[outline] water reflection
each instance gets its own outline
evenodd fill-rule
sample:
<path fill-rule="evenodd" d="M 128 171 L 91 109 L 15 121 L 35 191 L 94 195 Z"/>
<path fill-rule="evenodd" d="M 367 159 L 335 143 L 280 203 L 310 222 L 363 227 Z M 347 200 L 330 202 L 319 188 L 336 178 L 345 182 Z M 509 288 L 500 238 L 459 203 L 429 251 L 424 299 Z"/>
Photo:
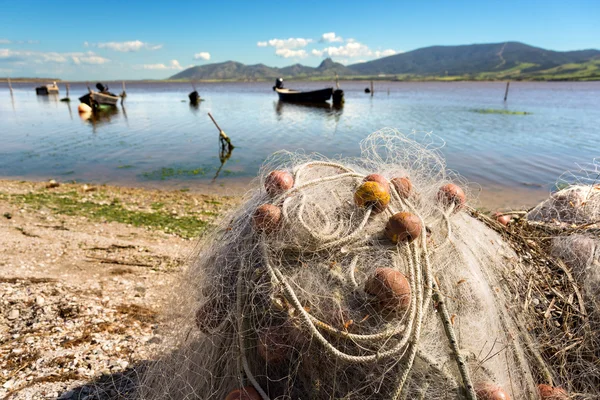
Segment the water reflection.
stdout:
<path fill-rule="evenodd" d="M 308 113 L 314 115 L 324 115 L 334 117 L 337 121 L 343 112 L 343 104 L 337 105 L 333 105 L 327 102 L 319 103 L 288 103 L 280 100 L 274 103 L 275 112 L 276 112 L 278 120 L 282 120 L 283 114 L 294 116 Z"/>
<path fill-rule="evenodd" d="M 221 144 L 219 154 L 220 165 L 215 175 L 212 180 L 213 184 L 215 182 L 219 175 L 222 169 L 225 164 L 230 158 L 232 154 L 234 147 L 232 146 L 223 146 L 221 140 Z"/>
<path fill-rule="evenodd" d="M 47 95 L 36 95 L 37 100 L 39 103 L 52 104 L 58 104 L 59 100 L 59 95 L 57 94 L 49 94 Z"/>
<path fill-rule="evenodd" d="M 190 101 L 189 106 L 190 110 L 193 114 L 197 114 L 199 112 L 200 106 L 200 102 L 195 103 L 191 103 Z"/>
<path fill-rule="evenodd" d="M 111 123 L 115 116 L 119 114 L 118 107 L 102 107 L 93 111 L 81 113 L 79 115 L 82 121 L 89 123 L 93 128 L 93 132 L 95 133 L 97 128 L 103 125 L 107 125 Z M 123 106 L 123 112 L 126 118 L 125 108 Z"/>

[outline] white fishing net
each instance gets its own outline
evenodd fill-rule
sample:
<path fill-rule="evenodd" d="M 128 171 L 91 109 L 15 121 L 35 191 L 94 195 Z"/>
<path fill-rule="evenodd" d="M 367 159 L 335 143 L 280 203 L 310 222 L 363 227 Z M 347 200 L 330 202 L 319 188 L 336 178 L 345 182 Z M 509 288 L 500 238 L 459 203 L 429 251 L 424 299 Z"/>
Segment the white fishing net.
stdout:
<path fill-rule="evenodd" d="M 332 160 L 315 154 L 278 153 L 264 163 L 256 188 L 202 247 L 179 287 L 173 291 L 174 302 L 168 310 L 174 317 L 169 328 L 177 332 L 166 345 L 166 354 L 142 375 L 137 395 L 141 399 L 475 399 L 539 399 L 537 387 L 548 368 L 533 347 L 527 331 L 517 322 L 521 317 L 509 294 L 503 275 L 522 280 L 520 259 L 498 234 L 464 212 L 466 184 L 448 172 L 437 150 L 441 144 L 432 135 L 418 134 L 405 135 L 386 128 L 363 140 L 361 158 Z"/>
<path fill-rule="evenodd" d="M 527 220 L 545 223 L 553 223 L 561 226 L 587 224 L 593 225 L 600 222 L 600 160 L 595 160 L 591 163 L 582 165 L 575 171 L 570 171 L 562 175 L 557 182 L 556 186 L 561 189 L 554 193 L 545 201 L 527 213 Z"/>
<path fill-rule="evenodd" d="M 564 263 L 561 274 L 575 290 L 570 296 L 559 300 L 574 303 L 579 299 L 579 316 L 574 317 L 568 310 L 563 309 L 560 337 L 554 332 L 554 339 L 545 339 L 546 344 L 553 341 L 563 345 L 551 356 L 557 365 L 564 382 L 572 386 L 580 399 L 600 399 L 600 194 L 600 160 L 595 161 L 580 166 L 577 170 L 567 172 L 560 177 L 556 185 L 559 190 L 526 214 L 527 223 L 543 234 L 541 240 L 546 243 L 551 255 Z M 556 287 L 552 287 L 553 282 L 545 286 L 557 292 Z M 554 299 L 558 298 L 555 292 L 546 298 Z M 558 273 L 551 279 L 563 280 Z M 581 321 L 573 324 L 574 319 Z"/>

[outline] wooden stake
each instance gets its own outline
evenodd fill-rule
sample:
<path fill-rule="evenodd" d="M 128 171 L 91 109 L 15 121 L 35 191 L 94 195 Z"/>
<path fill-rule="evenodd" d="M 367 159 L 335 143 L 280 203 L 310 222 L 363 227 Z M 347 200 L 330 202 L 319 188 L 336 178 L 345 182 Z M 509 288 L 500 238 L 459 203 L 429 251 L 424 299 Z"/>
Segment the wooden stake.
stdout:
<path fill-rule="evenodd" d="M 8 84 L 10 91 L 11 96 L 13 95 L 13 91 L 11 83 L 10 77 L 8 77 Z"/>
<path fill-rule="evenodd" d="M 216 127 L 219 131 L 219 136 L 221 143 L 222 146 L 224 146 L 224 142 L 226 143 L 229 149 L 233 149 L 234 147 L 232 144 L 230 139 L 226 134 L 219 126 L 211 114 L 212 113 L 208 113 L 209 116 Z"/>
<path fill-rule="evenodd" d="M 370 83 L 371 97 L 372 97 L 374 93 L 373 80 L 371 80 Z"/>
<path fill-rule="evenodd" d="M 70 86 L 67 82 L 66 84 L 66 98 L 69 98 L 69 90 Z"/>
<path fill-rule="evenodd" d="M 508 81 L 506 85 L 506 88 L 504 98 L 504 102 L 508 101 L 507 100 L 507 97 L 509 89 L 510 81 Z"/>

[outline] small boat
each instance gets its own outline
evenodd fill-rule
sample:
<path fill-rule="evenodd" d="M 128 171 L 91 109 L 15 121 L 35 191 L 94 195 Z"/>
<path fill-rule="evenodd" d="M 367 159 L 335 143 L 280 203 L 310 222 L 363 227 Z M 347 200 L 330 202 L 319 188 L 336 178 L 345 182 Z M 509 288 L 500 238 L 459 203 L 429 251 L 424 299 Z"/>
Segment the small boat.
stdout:
<path fill-rule="evenodd" d="M 199 93 L 195 90 L 189 94 L 189 99 L 191 104 L 195 105 L 198 104 L 201 99 Z"/>
<path fill-rule="evenodd" d="M 329 88 L 312 91 L 301 91 L 290 89 L 280 88 L 282 89 L 276 88 L 275 90 L 278 94 L 281 101 L 291 102 L 306 103 L 320 103 L 328 101 L 331 97 L 333 93 L 333 88 Z"/>
<path fill-rule="evenodd" d="M 339 90 L 334 91 L 333 87 L 311 91 L 302 91 L 283 88 L 283 79 L 278 78 L 274 87 L 273 90 L 277 92 L 280 101 L 300 103 L 322 103 L 328 101 L 334 96 L 333 101 L 337 104 L 343 101 L 343 91 Z"/>
<path fill-rule="evenodd" d="M 80 102 L 84 103 L 90 106 L 90 107 L 107 105 L 108 106 L 116 106 L 118 102 L 120 97 L 117 95 L 108 91 L 108 87 L 100 83 L 95 86 L 99 91 L 97 92 L 88 88 L 89 89 L 89 93 L 79 98 Z"/>
<path fill-rule="evenodd" d="M 42 86 L 36 87 L 36 94 L 39 95 L 59 94 L 59 89 L 57 83 L 56 85 L 56 81 L 51 84 L 44 85 Z"/>

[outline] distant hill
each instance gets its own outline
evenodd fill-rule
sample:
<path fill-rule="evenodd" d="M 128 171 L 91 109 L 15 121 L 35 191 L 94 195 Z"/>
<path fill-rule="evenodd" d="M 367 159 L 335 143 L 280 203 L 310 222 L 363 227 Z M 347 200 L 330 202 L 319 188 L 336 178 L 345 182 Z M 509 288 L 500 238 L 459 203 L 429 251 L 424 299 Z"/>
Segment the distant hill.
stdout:
<path fill-rule="evenodd" d="M 341 77 L 348 79 L 444 80 L 489 80 L 502 79 L 557 80 L 600 80 L 600 50 L 594 49 L 562 52 L 543 49 L 518 42 L 451 46 L 431 46 L 366 62 L 345 66 L 326 58 L 317 68 L 296 64 L 282 68 L 269 67 L 263 64 L 247 65 L 232 61 L 189 68 L 169 78 L 180 80 L 267 80 L 279 77 L 299 79 L 331 79 L 336 73 Z"/>
<path fill-rule="evenodd" d="M 423 48 L 371 61 L 347 66 L 351 69 L 361 74 L 373 75 L 382 74 L 451 75 L 475 74 L 485 72 L 505 71 L 525 64 L 524 72 L 530 72 L 543 70 L 570 63 L 582 63 L 596 58 L 600 61 L 600 50 L 588 50 L 561 52 L 542 49 L 517 42 L 507 42 L 505 43 L 464 45 L 458 46 L 435 46 Z"/>
<path fill-rule="evenodd" d="M 268 67 L 263 64 L 247 65 L 238 62 L 230 61 L 225 62 L 192 67 L 184 70 L 168 79 L 175 80 L 254 80 L 275 79 L 278 77 L 286 77 L 305 78 L 326 76 L 331 77 L 337 72 L 340 75 L 351 75 L 355 73 L 343 65 L 335 62 L 329 58 L 325 60 L 316 68 L 297 64 L 282 68 Z"/>

